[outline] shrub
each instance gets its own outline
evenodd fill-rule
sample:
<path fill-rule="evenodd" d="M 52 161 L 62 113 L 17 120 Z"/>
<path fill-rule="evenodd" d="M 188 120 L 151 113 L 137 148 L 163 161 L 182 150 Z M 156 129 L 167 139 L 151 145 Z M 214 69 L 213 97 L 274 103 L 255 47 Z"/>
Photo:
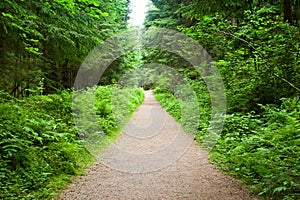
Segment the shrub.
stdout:
<path fill-rule="evenodd" d="M 58 194 L 59 190 L 71 179 L 72 175 L 77 175 L 83 173 L 82 169 L 91 164 L 94 159 L 91 154 L 87 150 L 78 136 L 72 113 L 72 94 L 68 91 L 64 91 L 59 93 L 46 96 L 34 96 L 22 99 L 15 99 L 0 91 L 0 113 L 0 152 L 0 199 L 49 199 Z M 117 130 L 121 128 L 112 117 L 111 104 L 108 100 L 111 96 L 114 87 L 110 86 L 100 87 L 96 89 L 96 111 L 99 117 L 99 123 L 108 137 Z M 125 108 L 132 113 L 143 100 L 143 91 L 138 89 L 132 94 L 131 107 Z"/>

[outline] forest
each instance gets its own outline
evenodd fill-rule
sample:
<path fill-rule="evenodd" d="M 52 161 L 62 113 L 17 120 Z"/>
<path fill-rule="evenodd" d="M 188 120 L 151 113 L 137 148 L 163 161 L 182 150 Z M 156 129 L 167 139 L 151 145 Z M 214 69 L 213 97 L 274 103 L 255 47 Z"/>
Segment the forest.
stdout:
<path fill-rule="evenodd" d="M 156 27 L 178 31 L 202 46 L 212 58 L 210 64 L 216 66 L 222 78 L 226 94 L 226 112 L 224 126 L 216 144 L 209 151 L 211 162 L 224 172 L 240 180 L 263 199 L 278 199 L 291 200 L 300 198 L 300 33 L 300 0 L 225 0 L 151 0 L 144 24 L 145 30 Z M 83 61 L 96 46 L 115 35 L 129 30 L 130 0 L 1 0 L 0 5 L 0 62 L 1 66 L 0 97 L 0 199 L 51 199 L 56 197 L 74 177 L 84 174 L 84 169 L 96 162 L 93 154 L 85 148 L 75 123 L 72 107 L 72 94 L 77 73 Z M 87 89 L 95 94 L 95 110 L 99 124 L 107 140 L 114 141 L 125 123 L 119 124 L 113 115 L 113 106 L 111 100 L 120 78 L 132 69 L 138 74 L 145 75 L 154 80 L 155 73 L 139 71 L 139 65 L 147 63 L 155 63 L 167 66 L 179 72 L 196 93 L 199 106 L 199 126 L 192 133 L 196 141 L 201 145 L 210 127 L 211 111 L 211 96 L 204 79 L 190 63 L 171 52 L 143 47 L 139 50 L 134 50 L 115 59 L 106 70 L 96 86 Z M 167 79 L 154 83 L 150 83 L 124 92 L 130 93 L 130 99 L 119 99 L 127 103 L 124 112 L 132 114 L 143 101 L 143 89 L 152 89 L 158 101 L 178 122 L 183 122 L 181 105 L 175 94 L 166 85 Z M 179 41 L 174 40 L 168 45 L 176 45 Z M 106 148 L 108 144 L 102 144 L 100 150 Z"/>

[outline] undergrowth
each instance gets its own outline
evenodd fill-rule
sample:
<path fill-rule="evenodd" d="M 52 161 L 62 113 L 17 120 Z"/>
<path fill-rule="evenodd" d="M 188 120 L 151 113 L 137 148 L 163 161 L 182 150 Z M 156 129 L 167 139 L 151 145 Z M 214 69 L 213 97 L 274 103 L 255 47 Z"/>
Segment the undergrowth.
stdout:
<path fill-rule="evenodd" d="M 239 178 L 244 182 L 248 184 L 252 191 L 256 192 L 265 199 L 280 199 L 291 200 L 300 198 L 300 126 L 299 122 L 300 118 L 300 111 L 299 98 L 292 98 L 290 99 L 282 99 L 282 105 L 278 107 L 270 105 L 264 106 L 260 105 L 262 111 L 258 113 L 253 112 L 228 114 L 227 115 L 223 131 L 216 145 L 210 153 L 210 160 L 226 172 Z M 210 112 L 209 96 L 202 87 L 194 83 L 193 87 L 197 92 L 200 109 L 200 116 L 199 129 L 195 136 L 200 143 L 206 133 L 209 124 Z M 168 112 L 180 123 L 180 104 L 171 92 L 158 85 L 154 90 L 155 97 Z"/>
<path fill-rule="evenodd" d="M 46 96 L 36 96 L 20 99 L 16 99 L 3 92 L 0 93 L 0 152 L 0 199 L 50 199 L 58 195 L 59 192 L 74 176 L 83 174 L 83 169 L 87 167 L 93 163 L 94 159 L 89 151 L 85 147 L 77 132 L 72 113 L 72 93 L 68 91 L 63 91 L 59 93 Z M 110 98 L 115 86 L 101 86 L 97 88 L 96 102 L 95 105 L 99 119 L 99 123 L 107 137 L 116 137 L 113 131 L 121 128 L 111 116 L 111 102 L 105 100 Z M 132 113 L 143 100 L 143 90 L 137 89 L 133 96 L 137 101 L 131 101 L 129 110 Z"/>
<path fill-rule="evenodd" d="M 211 160 L 224 170 L 240 178 L 251 186 L 252 189 L 267 199 L 285 199 L 287 200 L 300 198 L 300 129 L 299 119 L 300 107 L 298 103 L 299 98 L 293 99 L 283 99 L 283 103 L 281 107 L 267 106 L 262 106 L 264 111 L 258 115 L 254 113 L 242 114 L 236 114 L 228 115 L 226 121 L 224 129 L 218 143 L 212 152 L 211 156 Z"/>

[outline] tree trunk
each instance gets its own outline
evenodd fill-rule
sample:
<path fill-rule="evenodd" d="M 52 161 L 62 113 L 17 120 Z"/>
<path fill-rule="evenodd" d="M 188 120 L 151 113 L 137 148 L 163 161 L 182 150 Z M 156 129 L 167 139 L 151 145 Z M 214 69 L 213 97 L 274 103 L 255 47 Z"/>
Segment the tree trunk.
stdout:
<path fill-rule="evenodd" d="M 284 20 L 290 23 L 291 24 L 293 23 L 292 14 L 292 0 L 284 0 Z"/>
<path fill-rule="evenodd" d="M 295 5 L 296 14 L 295 12 L 296 24 L 298 28 L 300 25 L 299 21 L 300 23 L 300 0 L 296 0 Z"/>
<path fill-rule="evenodd" d="M 57 62 L 56 65 L 56 80 L 58 84 L 58 86 L 61 90 L 62 89 L 63 77 L 63 69 L 61 65 Z"/>

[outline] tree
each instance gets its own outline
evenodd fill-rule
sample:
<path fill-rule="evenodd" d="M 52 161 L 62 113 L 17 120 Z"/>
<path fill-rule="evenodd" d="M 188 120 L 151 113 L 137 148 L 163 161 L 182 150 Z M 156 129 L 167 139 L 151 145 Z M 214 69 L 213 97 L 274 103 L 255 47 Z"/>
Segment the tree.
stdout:
<path fill-rule="evenodd" d="M 208 1 L 192 0 L 184 3 L 180 2 L 180 7 L 173 1 L 152 1 L 156 7 L 148 13 L 146 25 L 153 26 L 159 26 L 167 28 L 174 28 L 185 33 L 196 40 L 210 53 L 222 74 L 228 91 L 229 107 L 233 111 L 246 111 L 257 109 L 259 104 L 280 104 L 282 98 L 292 97 L 298 94 L 300 86 L 298 65 L 299 61 L 298 47 L 299 43 L 299 29 L 293 26 L 294 18 L 289 17 L 288 24 L 284 19 L 289 14 L 294 13 L 294 3 L 297 1 L 284 1 L 288 9 L 283 12 L 283 1 L 228 1 L 224 2 L 218 1 Z M 153 51 L 144 59 L 151 60 L 164 61 L 163 63 L 170 66 L 174 66 L 185 74 L 193 74 L 193 69 L 188 67 L 185 62 L 174 62 L 174 56 L 165 52 Z"/>
<path fill-rule="evenodd" d="M 0 31 L 0 39 L 1 71 L 4 75 L 0 84 L 0 90 L 4 90 L 16 96 L 23 96 L 32 93 L 39 85 L 42 79 L 44 82 L 45 92 L 49 93 L 59 89 L 72 87 L 78 69 L 82 61 L 92 49 L 109 36 L 127 28 L 127 22 L 129 10 L 129 0 L 123 0 L 119 1 L 113 0 L 109 1 L 99 0 L 73 0 L 33 1 L 5 0 L 0 2 L 1 11 L 0 20 L 1 24 Z"/>

